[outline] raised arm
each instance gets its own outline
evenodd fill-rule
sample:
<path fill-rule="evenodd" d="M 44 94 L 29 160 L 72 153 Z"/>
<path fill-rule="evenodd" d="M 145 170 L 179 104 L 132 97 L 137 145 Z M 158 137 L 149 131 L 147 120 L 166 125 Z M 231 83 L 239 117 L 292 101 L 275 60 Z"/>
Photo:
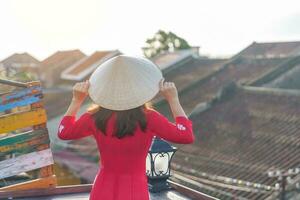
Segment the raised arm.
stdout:
<path fill-rule="evenodd" d="M 88 136 L 93 134 L 94 130 L 93 121 L 92 117 L 90 113 L 83 113 L 77 121 L 76 119 L 76 115 L 86 97 L 88 93 L 87 93 L 89 85 L 88 81 L 84 82 L 76 83 L 73 88 L 73 97 L 68 109 L 61 121 L 58 130 L 58 136 L 60 139 L 67 140 L 77 139 Z"/>
<path fill-rule="evenodd" d="M 168 103 L 172 112 L 174 119 L 176 119 L 176 117 L 181 116 L 187 117 L 179 101 L 177 89 L 174 83 L 172 82 L 164 82 L 164 79 L 162 79 L 159 84 L 160 92 L 161 95 L 164 96 L 164 97 Z"/>
<path fill-rule="evenodd" d="M 169 104 L 171 110 L 174 118 L 175 123 L 170 122 L 169 120 L 158 112 L 153 110 L 150 115 L 149 124 L 149 128 L 158 136 L 162 138 L 171 142 L 178 143 L 186 144 L 194 142 L 194 136 L 192 126 L 192 121 L 188 119 L 179 101 L 177 90 L 174 83 L 170 82 L 164 82 L 164 78 L 160 83 L 160 92 L 165 98 Z"/>
<path fill-rule="evenodd" d="M 63 140 L 69 140 L 78 139 L 92 135 L 95 132 L 93 124 L 93 120 L 90 113 L 86 112 L 87 113 L 82 114 L 77 121 L 75 116 L 64 116 L 61 121 L 58 130 L 58 137 Z"/>
<path fill-rule="evenodd" d="M 154 135 L 158 136 L 166 140 L 174 143 L 185 144 L 189 144 L 194 142 L 194 136 L 192 126 L 192 121 L 187 118 L 184 116 L 177 116 L 175 119 L 175 123 L 170 122 L 167 118 L 158 112 L 153 110 L 151 110 L 148 116 L 149 116 L 148 126 L 149 130 L 154 133 Z"/>

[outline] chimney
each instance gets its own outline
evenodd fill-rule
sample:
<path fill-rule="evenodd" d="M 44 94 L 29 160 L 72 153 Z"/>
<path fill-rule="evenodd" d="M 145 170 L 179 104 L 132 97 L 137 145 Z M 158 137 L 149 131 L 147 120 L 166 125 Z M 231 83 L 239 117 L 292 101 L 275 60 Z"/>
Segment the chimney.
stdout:
<path fill-rule="evenodd" d="M 199 51 L 200 47 L 198 46 L 193 46 L 192 45 L 191 50 L 194 56 L 199 57 L 200 55 L 199 56 Z"/>

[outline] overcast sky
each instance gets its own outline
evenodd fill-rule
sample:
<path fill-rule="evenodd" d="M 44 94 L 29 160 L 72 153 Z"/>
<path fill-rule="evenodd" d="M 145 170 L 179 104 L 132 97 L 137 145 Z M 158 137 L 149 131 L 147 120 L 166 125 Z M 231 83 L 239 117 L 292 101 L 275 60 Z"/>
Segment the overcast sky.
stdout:
<path fill-rule="evenodd" d="M 300 0 L 294 0 L 276 1 L 272 0 L 253 0 L 249 1 L 235 0 L 186 0 L 182 1 L 176 0 L 46 0 L 0 0 L 0 17 L 1 33 L 0 42 L 1 46 L 0 55 L 0 60 L 14 53 L 28 52 L 39 59 L 43 59 L 58 50 L 81 49 L 85 54 L 90 54 L 97 50 L 120 49 L 123 53 L 134 54 L 141 54 L 141 48 L 147 38 L 152 36 L 159 29 L 171 31 L 184 38 L 193 46 L 200 46 L 203 54 L 214 56 L 227 56 L 236 53 L 254 41 L 262 42 L 267 41 L 279 41 L 300 40 Z"/>

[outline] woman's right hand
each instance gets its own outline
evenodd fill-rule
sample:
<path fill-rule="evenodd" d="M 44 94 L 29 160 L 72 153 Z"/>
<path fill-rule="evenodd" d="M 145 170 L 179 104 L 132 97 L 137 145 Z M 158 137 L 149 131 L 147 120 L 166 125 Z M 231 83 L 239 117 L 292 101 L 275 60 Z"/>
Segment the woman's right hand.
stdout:
<path fill-rule="evenodd" d="M 77 102 L 78 103 L 82 103 L 88 95 L 88 91 L 89 85 L 88 79 L 87 81 L 83 82 L 76 83 L 73 87 L 73 101 Z"/>
<path fill-rule="evenodd" d="M 178 94 L 177 89 L 174 83 L 172 82 L 164 82 L 164 79 L 162 79 L 159 84 L 160 90 L 161 95 L 164 96 L 165 99 L 169 102 L 174 100 L 178 100 Z"/>

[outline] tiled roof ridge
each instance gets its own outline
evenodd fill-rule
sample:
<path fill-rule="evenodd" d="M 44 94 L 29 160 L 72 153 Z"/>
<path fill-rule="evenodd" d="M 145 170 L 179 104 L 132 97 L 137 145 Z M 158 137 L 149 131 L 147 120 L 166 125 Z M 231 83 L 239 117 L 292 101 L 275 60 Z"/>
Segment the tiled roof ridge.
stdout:
<path fill-rule="evenodd" d="M 300 41 L 297 40 L 293 41 L 285 41 L 281 40 L 283 41 L 274 41 L 262 42 L 252 41 L 254 42 L 250 45 L 255 44 L 275 44 L 290 43 L 300 43 Z"/>
<path fill-rule="evenodd" d="M 218 93 L 213 99 L 208 102 L 201 102 L 195 106 L 189 117 L 193 118 L 194 117 L 199 114 L 206 111 L 215 105 L 216 104 L 229 99 L 227 98 L 232 98 L 237 91 L 241 91 L 249 93 L 262 94 L 268 95 L 287 96 L 295 96 L 300 97 L 300 91 L 296 89 L 291 89 L 271 88 L 263 87 L 247 86 L 243 86 L 238 84 L 234 82 L 232 82 L 220 89 Z"/>
<path fill-rule="evenodd" d="M 69 50 L 59 50 L 55 52 L 43 60 L 42 59 L 41 64 L 47 63 L 47 62 L 53 58 L 53 57 L 63 53 L 63 54 L 74 53 L 80 53 L 84 55 L 85 55 L 81 50 L 77 49 L 73 49 Z"/>
<path fill-rule="evenodd" d="M 39 60 L 27 52 L 24 52 L 20 53 L 14 53 L 11 55 L 0 61 L 0 63 L 4 62 L 9 59 L 15 56 L 26 56 L 32 60 L 38 63 L 41 62 Z"/>
<path fill-rule="evenodd" d="M 152 58 L 150 59 L 153 60 L 154 60 L 160 57 L 171 53 L 182 52 L 187 52 L 188 53 L 192 51 L 189 49 L 182 49 L 180 50 L 176 50 L 171 52 L 169 51 L 164 51 L 161 53 L 156 55 Z"/>
<path fill-rule="evenodd" d="M 279 64 L 276 68 L 272 70 L 268 73 L 263 75 L 255 80 L 254 80 L 248 85 L 255 86 L 260 86 L 269 82 L 275 79 L 285 72 L 292 69 L 293 68 L 299 63 L 300 63 L 300 56 L 294 56 L 286 60 Z"/>
<path fill-rule="evenodd" d="M 282 95 L 287 96 L 295 96 L 300 97 L 300 91 L 296 89 L 290 89 L 272 88 L 261 87 L 249 86 L 239 86 L 243 91 L 251 93 L 262 94 L 268 94 L 282 96 Z"/>
<path fill-rule="evenodd" d="M 299 55 L 300 47 L 300 41 L 288 41 L 258 42 L 254 41 L 249 45 L 242 50 L 241 55 L 253 57 L 283 57 L 288 57 L 292 56 Z"/>
<path fill-rule="evenodd" d="M 261 46 L 266 45 L 270 45 L 283 44 L 287 44 L 300 43 L 300 41 L 277 41 L 261 42 L 253 41 L 253 42 L 241 51 L 241 54 L 252 48 L 256 45 L 256 46 L 259 45 Z"/>
<path fill-rule="evenodd" d="M 23 52 L 21 53 L 14 53 L 10 56 L 8 57 L 20 55 L 22 56 L 24 55 L 32 57 L 34 56 L 30 56 L 32 55 L 27 52 Z"/>
<path fill-rule="evenodd" d="M 94 51 L 91 55 L 95 54 L 96 53 L 110 52 L 115 52 L 120 50 L 117 49 L 112 49 L 108 50 L 98 50 Z"/>

